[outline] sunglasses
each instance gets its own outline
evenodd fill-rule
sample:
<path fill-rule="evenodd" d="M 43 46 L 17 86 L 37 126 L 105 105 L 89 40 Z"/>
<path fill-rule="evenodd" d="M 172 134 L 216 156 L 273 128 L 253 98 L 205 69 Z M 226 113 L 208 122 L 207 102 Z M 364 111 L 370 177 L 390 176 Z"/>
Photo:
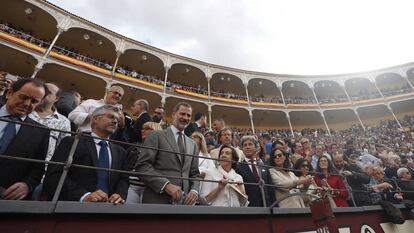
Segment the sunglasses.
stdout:
<path fill-rule="evenodd" d="M 281 153 L 276 154 L 275 155 L 274 154 L 275 158 L 279 158 L 285 156 Z"/>

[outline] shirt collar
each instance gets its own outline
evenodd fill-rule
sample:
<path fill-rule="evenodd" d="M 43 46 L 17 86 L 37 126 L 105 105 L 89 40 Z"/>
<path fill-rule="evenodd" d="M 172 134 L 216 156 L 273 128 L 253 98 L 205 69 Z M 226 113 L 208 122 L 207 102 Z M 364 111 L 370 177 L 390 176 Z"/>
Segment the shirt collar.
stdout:
<path fill-rule="evenodd" d="M 0 108 L 0 117 L 3 117 L 12 116 L 7 109 L 6 104 L 4 105 Z M 21 121 L 25 121 L 25 120 L 27 116 L 22 116 L 18 118 L 22 119 L 21 120 Z"/>
<path fill-rule="evenodd" d="M 183 133 L 183 131 L 179 131 L 174 125 L 171 125 L 171 129 L 174 135 L 177 136 L 178 131 L 179 132 Z"/>
<path fill-rule="evenodd" d="M 102 140 L 99 136 L 92 132 L 91 135 L 91 136 L 95 137 L 99 137 L 97 138 L 93 138 L 95 144 L 99 144 L 100 140 L 101 142 Z M 109 143 L 107 140 L 106 142 L 109 144 Z"/>

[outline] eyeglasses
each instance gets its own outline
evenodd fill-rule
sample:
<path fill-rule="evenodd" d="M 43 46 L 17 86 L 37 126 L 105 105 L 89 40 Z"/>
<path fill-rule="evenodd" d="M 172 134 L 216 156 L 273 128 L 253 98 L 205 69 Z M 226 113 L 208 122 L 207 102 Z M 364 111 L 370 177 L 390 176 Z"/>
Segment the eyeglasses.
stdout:
<path fill-rule="evenodd" d="M 276 157 L 274 158 L 279 158 L 284 156 L 283 153 L 279 153 L 274 155 Z"/>
<path fill-rule="evenodd" d="M 303 164 L 302 167 L 305 168 L 309 168 L 309 165 L 307 164 Z"/>

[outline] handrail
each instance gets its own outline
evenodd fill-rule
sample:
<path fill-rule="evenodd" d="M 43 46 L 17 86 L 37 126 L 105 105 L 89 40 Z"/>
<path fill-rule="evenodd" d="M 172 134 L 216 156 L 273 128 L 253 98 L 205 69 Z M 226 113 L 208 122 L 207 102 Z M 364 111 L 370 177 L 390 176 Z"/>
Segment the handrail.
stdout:
<path fill-rule="evenodd" d="M 144 176 L 148 174 L 133 171 L 121 170 L 109 168 L 102 168 L 98 167 L 72 163 L 74 154 L 81 135 L 83 137 L 98 138 L 102 140 L 143 148 L 167 152 L 172 155 L 179 154 L 186 156 L 213 160 L 218 161 L 227 161 L 221 159 L 209 158 L 202 156 L 175 152 L 167 150 L 163 150 L 142 145 L 138 145 L 130 143 L 121 142 L 116 140 L 104 139 L 87 134 L 83 134 L 78 132 L 72 145 L 66 162 L 59 162 L 17 157 L 6 155 L 0 155 L 0 159 L 8 159 L 31 162 L 64 166 L 62 174 L 52 200 L 52 203 L 57 203 L 65 178 L 70 167 L 76 167 L 97 170 L 112 172 L 117 172 L 130 175 L 131 176 Z M 244 185 L 254 185 L 259 186 L 263 200 L 265 199 L 265 187 L 279 188 L 279 186 L 272 184 L 266 184 L 261 176 L 258 183 L 243 182 Z M 8 119 L 0 119 L 0 121 L 12 122 L 23 125 L 51 130 L 65 133 L 74 134 L 74 132 L 62 130 L 51 129 L 45 126 L 32 124 L 19 121 L 12 121 Z M 181 177 L 173 176 L 159 175 L 158 177 L 163 177 L 171 179 L 178 179 L 194 181 L 218 183 L 220 181 L 214 180 L 209 180 L 197 178 Z M 360 190 L 338 189 L 331 189 L 334 191 L 341 191 L 356 192 L 371 193 L 367 190 Z M 256 166 L 264 168 L 275 168 L 264 164 L 256 164 Z M 279 170 L 292 171 L 300 171 L 290 168 L 282 168 Z M 344 176 L 340 174 L 329 174 L 331 175 L 340 176 L 344 179 Z M 236 162 L 240 164 L 251 164 L 247 162 Z M 403 192 L 410 193 L 414 191 L 400 190 Z M 230 182 L 230 184 L 240 184 L 237 182 Z M 313 174 L 324 174 L 322 173 L 314 172 Z M 264 205 L 265 207 L 267 203 L 264 200 Z M 351 200 L 353 201 L 353 195 L 351 195 Z M 310 188 L 309 190 L 319 190 Z"/>

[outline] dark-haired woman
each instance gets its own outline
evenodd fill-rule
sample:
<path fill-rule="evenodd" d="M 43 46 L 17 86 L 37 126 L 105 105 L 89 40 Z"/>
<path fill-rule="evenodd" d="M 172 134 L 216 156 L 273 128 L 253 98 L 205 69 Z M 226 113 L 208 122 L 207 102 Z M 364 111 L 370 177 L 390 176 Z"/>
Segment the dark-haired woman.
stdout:
<path fill-rule="evenodd" d="M 299 158 L 294 165 L 293 169 L 296 176 L 300 178 L 304 177 L 308 177 L 310 172 L 312 171 L 312 167 L 310 163 L 306 159 L 302 158 Z M 303 184 L 298 186 L 298 187 L 302 193 L 310 194 L 315 196 L 318 192 L 319 188 L 316 184 L 314 180 L 312 180 L 312 181 L 309 185 Z M 309 207 L 310 202 L 315 198 L 309 195 L 302 196 L 305 206 Z"/>
<path fill-rule="evenodd" d="M 290 162 L 285 153 L 279 149 L 274 149 L 271 154 L 271 165 L 274 167 L 269 170 L 273 183 L 276 187 L 275 188 L 276 199 L 280 200 L 291 194 L 299 193 L 300 191 L 296 188 L 301 185 L 309 185 L 312 181 L 312 177 L 310 176 L 298 178 L 294 173 L 290 171 Z M 279 202 L 279 207 L 284 208 L 304 208 L 305 205 L 301 196 L 299 195 L 294 195 L 283 200 Z"/>
<path fill-rule="evenodd" d="M 344 184 L 342 176 L 338 174 L 332 163 L 327 156 L 321 156 L 317 163 L 315 181 L 317 185 L 327 192 L 327 194 L 332 196 L 333 200 L 335 203 L 336 207 L 348 207 L 347 201 L 348 193 L 345 184 Z"/>
<path fill-rule="evenodd" d="M 243 184 L 243 178 L 235 172 L 234 168 L 235 168 L 239 159 L 237 152 L 233 147 L 229 146 L 223 145 L 219 152 L 219 166 L 216 168 L 214 167 L 206 171 L 205 180 L 212 180 L 219 181 L 219 183 L 204 181 L 201 186 L 200 195 L 210 206 L 217 206 L 236 207 L 247 206 L 247 198 Z M 231 184 L 228 182 L 237 182 Z"/>

